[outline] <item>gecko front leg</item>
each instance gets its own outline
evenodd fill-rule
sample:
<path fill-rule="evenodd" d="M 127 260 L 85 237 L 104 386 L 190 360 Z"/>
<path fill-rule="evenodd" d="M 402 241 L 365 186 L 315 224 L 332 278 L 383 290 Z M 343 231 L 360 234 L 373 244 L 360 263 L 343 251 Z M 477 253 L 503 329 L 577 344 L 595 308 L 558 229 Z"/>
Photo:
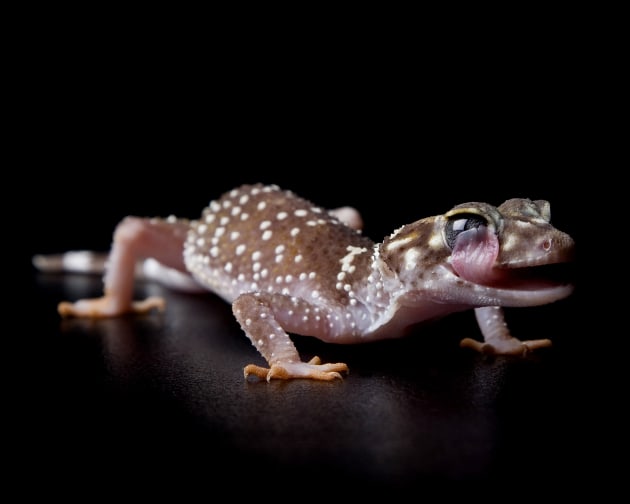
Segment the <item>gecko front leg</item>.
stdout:
<path fill-rule="evenodd" d="M 522 341 L 512 336 L 509 331 L 504 317 L 503 308 L 496 306 L 482 307 L 475 309 L 475 315 L 480 329 L 484 338 L 484 343 L 468 338 L 463 339 L 459 346 L 471 348 L 482 353 L 496 355 L 526 355 L 529 351 L 551 346 L 552 344 L 551 340 L 547 339 L 530 340 Z"/>
<path fill-rule="evenodd" d="M 239 296 L 233 303 L 233 312 L 240 325 L 253 344 L 271 367 L 266 368 L 251 364 L 244 368 L 244 376 L 254 375 L 265 380 L 303 378 L 328 381 L 342 378 L 340 373 L 349 371 L 347 365 L 343 363 L 322 364 L 319 358 L 315 357 L 308 362 L 301 361 L 299 354 L 289 335 L 281 325 L 278 319 L 283 319 L 290 325 L 290 319 L 297 316 L 296 313 L 304 313 L 306 302 L 280 294 L 254 293 L 246 293 Z M 308 325 L 313 332 L 324 330 L 325 318 L 322 314 L 314 317 L 309 321 L 301 320 L 303 329 Z"/>
<path fill-rule="evenodd" d="M 127 313 L 145 313 L 153 309 L 163 310 L 165 305 L 164 300 L 159 297 L 152 297 L 139 301 L 133 301 L 134 273 L 138 259 L 152 257 L 164 265 L 186 273 L 182 255 L 183 246 L 188 228 L 188 221 L 171 218 L 165 220 L 133 217 L 126 217 L 115 229 L 112 248 L 109 255 L 104 280 L 104 292 L 103 297 L 79 300 L 75 302 L 61 302 L 58 306 L 58 312 L 63 316 L 88 317 L 97 318 L 118 316 Z"/>

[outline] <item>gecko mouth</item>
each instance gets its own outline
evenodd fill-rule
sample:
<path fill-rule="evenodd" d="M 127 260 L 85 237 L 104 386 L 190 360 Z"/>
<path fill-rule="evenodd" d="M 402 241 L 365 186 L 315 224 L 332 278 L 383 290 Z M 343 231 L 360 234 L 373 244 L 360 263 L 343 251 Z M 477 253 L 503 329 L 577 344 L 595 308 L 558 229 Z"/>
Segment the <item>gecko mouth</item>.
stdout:
<path fill-rule="evenodd" d="M 539 293 L 544 297 L 548 291 L 555 290 L 562 292 L 570 288 L 573 275 L 574 253 L 572 240 L 568 239 L 554 241 L 549 238 L 537 244 L 533 244 L 529 253 L 525 254 L 522 260 L 500 257 L 500 243 L 495 234 L 484 225 L 477 228 L 464 231 L 457 236 L 451 256 L 451 265 L 455 273 L 461 278 L 472 283 L 504 291 Z"/>
<path fill-rule="evenodd" d="M 513 268 L 493 268 L 487 279 L 481 283 L 486 286 L 503 289 L 518 290 L 543 290 L 563 286 L 572 286 L 575 276 L 575 268 L 572 262 L 561 263 Z"/>
<path fill-rule="evenodd" d="M 513 268 L 494 267 L 487 270 L 483 276 L 478 275 L 474 278 L 468 277 L 453 269 L 451 270 L 453 274 L 462 280 L 468 282 L 473 286 L 472 291 L 478 293 L 476 297 L 464 297 L 463 302 L 468 303 L 474 298 L 474 304 L 481 306 L 508 306 L 517 307 L 542 305 L 560 300 L 569 296 L 574 291 L 573 276 L 573 266 L 569 263 L 554 264 Z"/>

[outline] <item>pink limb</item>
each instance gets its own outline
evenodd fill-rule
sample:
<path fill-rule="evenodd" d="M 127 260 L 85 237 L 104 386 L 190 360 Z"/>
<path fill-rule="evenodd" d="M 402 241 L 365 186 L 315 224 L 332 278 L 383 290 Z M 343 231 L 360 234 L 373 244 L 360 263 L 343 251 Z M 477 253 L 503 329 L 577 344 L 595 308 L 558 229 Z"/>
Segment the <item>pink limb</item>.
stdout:
<path fill-rule="evenodd" d="M 104 280 L 104 293 L 102 297 L 71 302 L 61 302 L 58 306 L 58 312 L 63 316 L 90 317 L 96 318 L 117 316 L 127 313 L 144 313 L 154 309 L 163 310 L 165 305 L 164 300 L 158 297 L 151 297 L 134 303 L 133 298 L 135 271 L 137 260 L 150 257 L 155 259 L 165 266 L 184 272 L 187 272 L 183 259 L 183 248 L 188 228 L 188 221 L 171 218 L 167 220 L 127 217 L 117 227 L 114 233 L 112 248 L 109 255 Z"/>
<path fill-rule="evenodd" d="M 552 346 L 551 340 L 547 339 L 530 340 L 522 341 L 512 336 L 506 324 L 502 308 L 497 306 L 475 308 L 475 313 L 479 327 L 483 335 L 484 339 L 484 343 L 469 338 L 465 338 L 460 342 L 460 346 L 470 348 L 485 354 L 500 355 L 517 355 L 524 356 L 529 352 L 537 349 Z"/>

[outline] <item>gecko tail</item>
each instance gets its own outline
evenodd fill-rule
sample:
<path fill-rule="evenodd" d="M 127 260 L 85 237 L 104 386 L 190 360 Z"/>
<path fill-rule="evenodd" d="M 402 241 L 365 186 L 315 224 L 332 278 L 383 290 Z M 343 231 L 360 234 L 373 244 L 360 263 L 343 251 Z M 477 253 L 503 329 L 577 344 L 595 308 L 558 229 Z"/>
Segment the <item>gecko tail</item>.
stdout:
<path fill-rule="evenodd" d="M 38 254 L 32 257 L 32 265 L 39 271 L 45 273 L 70 273 L 103 275 L 106 269 L 108 257 L 108 253 L 82 250 L 80 251 L 70 251 L 59 254 Z M 187 292 L 205 292 L 204 288 L 189 275 L 174 269 L 165 266 L 154 259 L 148 258 L 137 262 L 135 273 L 135 278 L 141 280 L 152 280 L 175 290 Z"/>
<path fill-rule="evenodd" d="M 40 254 L 33 256 L 32 261 L 33 265 L 37 270 L 48 273 L 60 273 L 64 272 L 90 274 L 103 274 L 105 270 L 108 254 L 90 251 L 71 251 L 60 254 Z"/>

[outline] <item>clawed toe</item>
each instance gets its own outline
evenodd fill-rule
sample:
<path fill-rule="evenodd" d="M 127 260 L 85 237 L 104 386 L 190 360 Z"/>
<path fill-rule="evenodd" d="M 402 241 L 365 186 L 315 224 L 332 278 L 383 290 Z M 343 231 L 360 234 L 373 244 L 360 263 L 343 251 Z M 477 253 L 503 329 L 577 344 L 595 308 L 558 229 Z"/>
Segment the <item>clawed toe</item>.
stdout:
<path fill-rule="evenodd" d="M 144 314 L 154 309 L 161 311 L 165 311 L 165 301 L 162 297 L 153 296 L 141 301 L 135 301 L 130 304 L 126 303 L 122 303 L 115 299 L 106 295 L 100 298 L 84 299 L 74 302 L 60 302 L 57 308 L 58 312 L 62 317 L 101 318 L 116 317 L 127 313 Z"/>
<path fill-rule="evenodd" d="M 492 343 L 483 343 L 470 338 L 463 338 L 460 343 L 460 347 L 466 348 L 470 348 L 480 353 L 488 355 L 502 355 L 525 356 L 532 351 L 542 348 L 548 347 L 552 345 L 551 340 L 547 339 L 531 340 L 521 341 L 515 338 L 497 341 Z"/>
<path fill-rule="evenodd" d="M 273 379 L 280 379 L 285 380 L 301 378 L 323 381 L 332 381 L 337 379 L 342 380 L 343 378 L 341 374 L 349 371 L 348 366 L 344 363 L 321 364 L 321 360 L 316 356 L 306 363 L 302 362 L 294 362 L 275 364 L 268 368 L 266 368 L 251 364 L 244 368 L 244 375 L 246 379 L 251 375 L 255 376 L 262 380 L 270 381 Z"/>

